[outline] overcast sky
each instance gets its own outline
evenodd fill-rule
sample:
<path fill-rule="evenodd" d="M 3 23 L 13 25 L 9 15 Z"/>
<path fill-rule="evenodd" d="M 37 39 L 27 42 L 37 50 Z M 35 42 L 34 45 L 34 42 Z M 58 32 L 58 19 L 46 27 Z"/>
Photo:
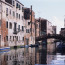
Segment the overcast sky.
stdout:
<path fill-rule="evenodd" d="M 35 16 L 36 18 L 41 17 L 46 19 L 50 21 L 51 23 L 52 21 L 52 25 L 56 25 L 57 27 L 57 33 L 59 33 L 61 27 L 64 27 L 64 20 L 65 16 L 64 18 L 65 12 L 65 0 L 18 0 L 23 4 L 24 4 L 25 7 L 30 7 L 32 4 L 33 8 L 34 12 L 35 12 Z"/>

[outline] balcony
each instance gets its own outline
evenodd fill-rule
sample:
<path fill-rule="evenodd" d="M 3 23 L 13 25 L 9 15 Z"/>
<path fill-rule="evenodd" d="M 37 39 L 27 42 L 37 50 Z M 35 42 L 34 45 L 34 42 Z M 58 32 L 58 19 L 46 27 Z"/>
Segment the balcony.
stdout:
<path fill-rule="evenodd" d="M 17 28 L 18 29 L 14 29 L 13 34 L 19 34 L 17 33 L 22 32 L 22 30 Z"/>
<path fill-rule="evenodd" d="M 14 29 L 13 34 L 17 34 L 18 33 L 16 29 Z"/>
<path fill-rule="evenodd" d="M 17 34 L 17 31 L 14 31 L 13 34 Z"/>

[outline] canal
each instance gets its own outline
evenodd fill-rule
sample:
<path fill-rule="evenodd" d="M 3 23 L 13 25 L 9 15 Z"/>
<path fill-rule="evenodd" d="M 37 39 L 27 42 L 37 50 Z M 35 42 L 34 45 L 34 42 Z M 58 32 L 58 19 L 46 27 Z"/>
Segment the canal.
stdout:
<path fill-rule="evenodd" d="M 46 47 L 41 45 L 40 46 L 35 48 L 36 47 L 32 48 L 31 47 L 29 48 L 24 48 L 12 49 L 6 52 L 0 52 L 0 65 L 65 65 L 65 54 L 63 53 L 61 53 L 53 51 L 55 49 L 52 50 L 53 47 L 54 47 L 54 44 L 50 44 L 52 45 L 49 47 L 48 46 L 50 45 L 47 46 L 48 48 L 44 48 Z M 52 47 L 51 49 L 50 47 L 51 47 Z"/>

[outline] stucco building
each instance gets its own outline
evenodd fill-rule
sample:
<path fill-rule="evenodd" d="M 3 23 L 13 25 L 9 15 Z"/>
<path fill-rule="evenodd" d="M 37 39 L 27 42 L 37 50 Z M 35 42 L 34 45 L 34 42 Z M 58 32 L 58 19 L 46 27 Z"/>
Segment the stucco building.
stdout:
<path fill-rule="evenodd" d="M 9 46 L 22 45 L 24 45 L 24 34 L 25 34 L 24 30 L 25 26 L 24 19 L 24 13 L 23 9 L 24 5 L 17 0 L 0 0 L 0 46 L 2 47 L 7 46 L 5 47 Z"/>

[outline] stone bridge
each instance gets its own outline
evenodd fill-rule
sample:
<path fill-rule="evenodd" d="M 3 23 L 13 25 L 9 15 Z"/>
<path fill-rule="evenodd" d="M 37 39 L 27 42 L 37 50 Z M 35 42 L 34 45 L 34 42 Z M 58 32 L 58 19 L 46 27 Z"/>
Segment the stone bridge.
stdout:
<path fill-rule="evenodd" d="M 47 34 L 49 35 L 46 34 L 38 37 L 36 37 L 36 41 L 39 41 L 52 38 L 57 39 L 64 41 L 65 41 L 65 37 L 59 34 Z"/>

